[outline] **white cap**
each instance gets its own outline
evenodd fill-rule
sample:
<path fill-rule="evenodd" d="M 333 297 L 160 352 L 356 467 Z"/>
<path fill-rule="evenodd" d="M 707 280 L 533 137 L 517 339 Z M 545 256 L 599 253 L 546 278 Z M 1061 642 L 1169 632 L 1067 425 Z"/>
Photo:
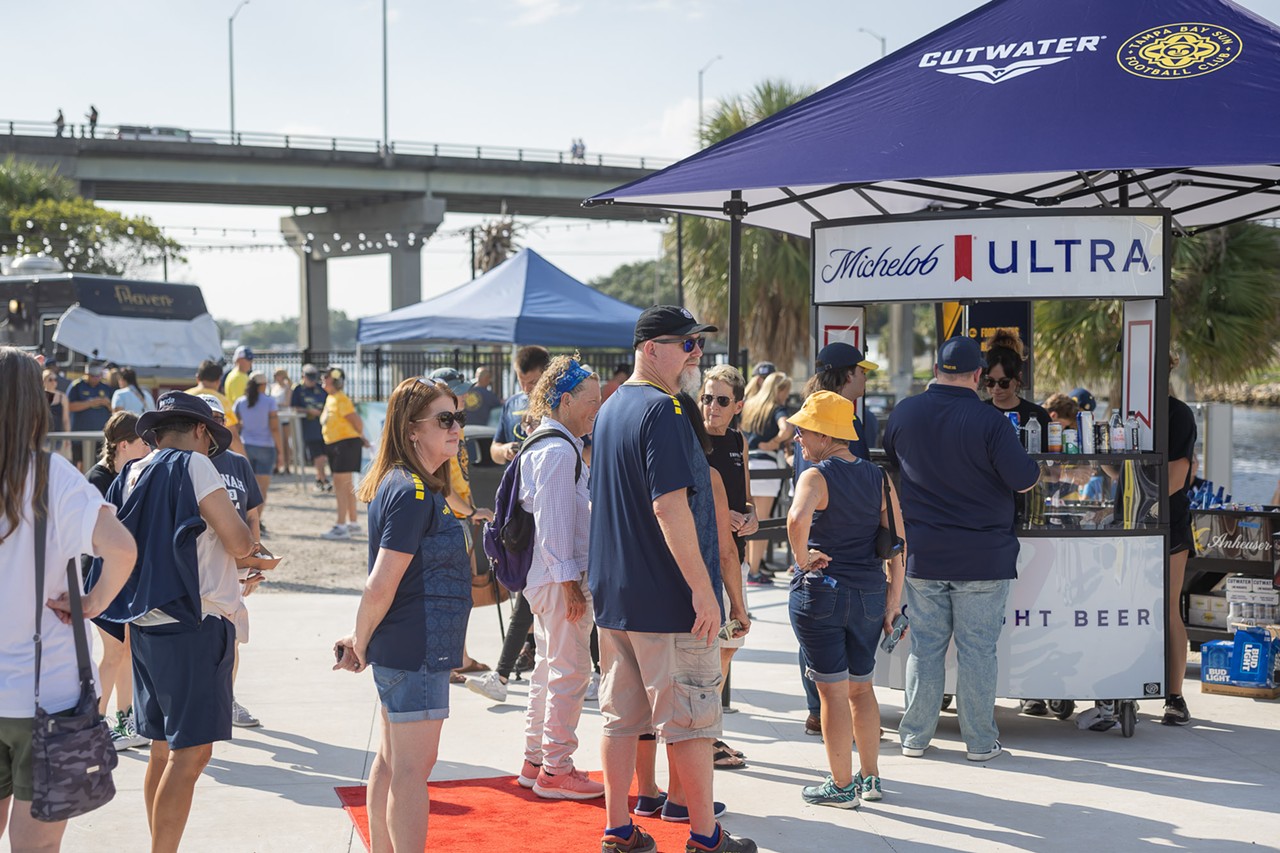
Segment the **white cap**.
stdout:
<path fill-rule="evenodd" d="M 207 394 L 197 395 L 199 399 L 203 401 L 209 406 L 213 413 L 225 417 L 225 410 L 223 404 L 216 396 Z"/>

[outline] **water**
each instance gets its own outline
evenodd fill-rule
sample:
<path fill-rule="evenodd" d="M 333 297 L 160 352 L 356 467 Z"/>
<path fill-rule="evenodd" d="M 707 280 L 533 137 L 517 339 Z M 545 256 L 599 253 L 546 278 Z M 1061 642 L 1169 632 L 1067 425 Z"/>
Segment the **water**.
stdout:
<path fill-rule="evenodd" d="M 1280 408 L 1235 406 L 1233 410 L 1233 435 L 1232 492 L 1237 503 L 1257 505 L 1270 502 L 1280 479 Z M 1203 439 L 1203 425 L 1200 434 Z"/>

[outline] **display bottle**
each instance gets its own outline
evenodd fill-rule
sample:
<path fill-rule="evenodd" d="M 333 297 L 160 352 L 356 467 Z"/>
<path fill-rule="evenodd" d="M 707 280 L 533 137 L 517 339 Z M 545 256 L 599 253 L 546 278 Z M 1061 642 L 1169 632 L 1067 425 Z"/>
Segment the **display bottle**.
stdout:
<path fill-rule="evenodd" d="M 1094 418 L 1092 412 L 1082 411 L 1077 415 L 1078 431 L 1078 439 L 1082 454 L 1092 454 L 1096 452 L 1096 439 L 1094 427 Z"/>
<path fill-rule="evenodd" d="M 1135 413 L 1130 411 L 1124 425 L 1125 427 L 1126 452 L 1136 453 L 1141 451 L 1140 434 L 1138 420 Z"/>
<path fill-rule="evenodd" d="M 1125 429 L 1121 419 L 1120 413 L 1116 411 L 1111 418 L 1110 445 L 1110 450 L 1114 453 L 1121 453 L 1126 452 Z"/>
<path fill-rule="evenodd" d="M 1028 419 L 1028 423 L 1024 430 L 1025 446 L 1029 453 L 1038 453 L 1042 452 L 1043 446 L 1041 440 L 1041 426 L 1037 418 L 1032 417 Z"/>

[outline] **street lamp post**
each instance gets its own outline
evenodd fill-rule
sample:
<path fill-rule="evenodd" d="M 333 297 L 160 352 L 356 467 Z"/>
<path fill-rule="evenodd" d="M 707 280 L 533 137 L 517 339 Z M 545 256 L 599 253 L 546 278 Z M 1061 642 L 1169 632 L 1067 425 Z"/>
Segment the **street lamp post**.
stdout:
<path fill-rule="evenodd" d="M 382 64 L 383 104 L 382 149 L 385 156 L 388 151 L 389 140 L 388 135 L 388 51 L 387 28 L 387 0 L 382 0 Z"/>
<path fill-rule="evenodd" d="M 243 7 L 248 4 L 251 0 L 241 0 L 231 15 L 228 20 L 228 46 L 229 64 L 230 124 L 231 144 L 236 144 L 235 121 L 235 99 L 234 76 L 234 31 L 233 26 L 235 18 Z"/>
<path fill-rule="evenodd" d="M 717 55 L 706 63 L 698 72 L 698 137 L 699 147 L 701 148 L 703 128 L 703 78 L 706 71 L 717 61 L 723 58 L 721 55 Z"/>

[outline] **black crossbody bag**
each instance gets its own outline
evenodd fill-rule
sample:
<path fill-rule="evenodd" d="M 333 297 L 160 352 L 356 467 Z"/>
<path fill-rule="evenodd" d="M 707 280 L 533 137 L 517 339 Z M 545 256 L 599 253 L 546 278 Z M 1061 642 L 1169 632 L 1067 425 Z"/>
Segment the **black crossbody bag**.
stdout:
<path fill-rule="evenodd" d="M 883 560 L 889 560 L 902 553 L 905 543 L 903 539 L 897 533 L 889 486 L 889 474 L 881 468 L 884 499 L 889 523 L 888 528 L 881 524 L 877 531 L 875 543 L 876 556 Z"/>
<path fill-rule="evenodd" d="M 44 577 L 48 505 L 48 455 L 42 452 L 37 455 L 38 471 L 34 481 L 46 483 L 46 490 L 34 496 L 36 600 L 35 664 L 35 711 L 32 736 L 33 790 L 31 813 L 35 819 L 46 822 L 58 822 L 79 816 L 106 804 L 115 796 L 115 788 L 111 774 L 119 762 L 108 727 L 99 711 L 86 639 L 81 594 L 75 560 L 69 561 L 67 567 L 68 589 L 80 684 L 80 697 L 73 711 L 50 714 L 41 708 L 39 700 L 42 649 L 41 630 L 43 612 L 45 608 Z"/>

